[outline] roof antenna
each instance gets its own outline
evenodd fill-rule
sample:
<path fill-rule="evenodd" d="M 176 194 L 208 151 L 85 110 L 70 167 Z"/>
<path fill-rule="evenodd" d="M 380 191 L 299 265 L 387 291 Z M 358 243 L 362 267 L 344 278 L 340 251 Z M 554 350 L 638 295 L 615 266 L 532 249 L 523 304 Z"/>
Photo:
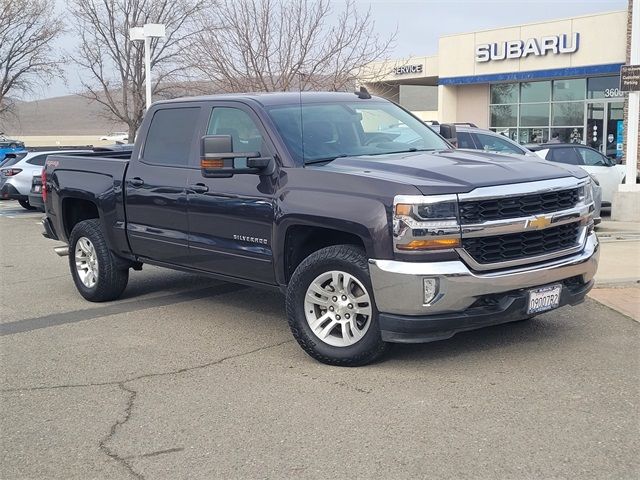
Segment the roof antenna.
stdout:
<path fill-rule="evenodd" d="M 361 86 L 359 90 L 360 91 L 353 92 L 361 99 L 370 99 L 372 98 L 370 94 L 367 89 L 363 86 Z"/>

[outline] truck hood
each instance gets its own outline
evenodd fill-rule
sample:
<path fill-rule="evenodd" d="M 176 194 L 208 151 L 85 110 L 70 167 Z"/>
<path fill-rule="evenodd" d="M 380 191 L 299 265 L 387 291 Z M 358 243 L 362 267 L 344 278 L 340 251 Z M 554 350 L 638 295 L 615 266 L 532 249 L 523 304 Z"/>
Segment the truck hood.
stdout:
<path fill-rule="evenodd" d="M 519 158 L 512 156 L 478 151 L 444 150 L 431 152 L 415 152 L 396 154 L 339 158 L 322 166 L 316 165 L 309 168 L 320 168 L 325 171 L 362 176 L 415 185 L 423 194 L 456 193 L 464 193 L 479 187 L 528 182 L 573 176 L 577 178 L 587 177 L 587 173 L 578 167 L 550 162 L 546 160 L 523 156 Z"/>

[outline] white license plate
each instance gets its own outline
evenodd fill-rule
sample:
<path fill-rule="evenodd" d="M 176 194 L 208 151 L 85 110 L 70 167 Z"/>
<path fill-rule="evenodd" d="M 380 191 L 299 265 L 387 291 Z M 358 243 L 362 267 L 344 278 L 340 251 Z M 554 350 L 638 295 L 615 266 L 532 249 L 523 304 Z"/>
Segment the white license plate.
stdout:
<path fill-rule="evenodd" d="M 41 186 L 37 185 L 33 187 L 34 194 L 35 193 L 39 193 L 41 190 Z"/>
<path fill-rule="evenodd" d="M 547 311 L 558 307 L 560 302 L 560 298 L 562 287 L 562 285 L 558 284 L 534 289 L 529 291 L 529 300 L 527 314 L 532 314 Z"/>

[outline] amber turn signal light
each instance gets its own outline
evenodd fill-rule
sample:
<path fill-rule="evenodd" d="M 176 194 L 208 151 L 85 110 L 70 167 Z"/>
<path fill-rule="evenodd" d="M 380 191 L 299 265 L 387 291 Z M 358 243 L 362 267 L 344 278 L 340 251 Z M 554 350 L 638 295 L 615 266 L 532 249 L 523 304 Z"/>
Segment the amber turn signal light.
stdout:
<path fill-rule="evenodd" d="M 455 248 L 460 246 L 460 240 L 456 238 L 447 238 L 439 239 L 420 240 L 413 240 L 406 244 L 399 244 L 395 247 L 400 250 L 407 250 L 411 251 L 420 250 L 429 250 L 446 249 Z"/>
<path fill-rule="evenodd" d="M 201 159 L 201 168 L 204 169 L 219 169 L 224 168 L 224 160 L 222 159 Z"/>
<path fill-rule="evenodd" d="M 412 205 L 408 204 L 397 204 L 396 207 L 395 214 L 399 216 L 409 216 L 411 213 L 412 209 Z"/>

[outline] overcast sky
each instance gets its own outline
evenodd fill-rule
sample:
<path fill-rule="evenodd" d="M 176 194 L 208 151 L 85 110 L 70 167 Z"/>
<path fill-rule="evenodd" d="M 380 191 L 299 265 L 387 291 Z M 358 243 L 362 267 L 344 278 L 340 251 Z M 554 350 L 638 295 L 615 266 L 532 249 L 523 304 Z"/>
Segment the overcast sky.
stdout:
<path fill-rule="evenodd" d="M 364 9 L 370 8 L 376 23 L 376 30 L 382 34 L 390 34 L 397 29 L 397 42 L 390 56 L 397 58 L 413 55 L 426 55 L 437 54 L 438 38 L 443 35 L 493 28 L 615 10 L 626 10 L 628 0 L 437 0 L 355 0 Z M 45 98 L 75 93 L 79 87 L 78 72 L 71 66 L 66 69 L 67 80 L 58 79 L 35 93 L 34 98 Z M 76 40 L 71 33 L 59 42 L 58 48 L 72 50 Z M 65 8 L 66 0 L 56 0 L 57 7 L 61 10 Z M 331 0 L 336 9 L 340 9 L 344 0 Z"/>

